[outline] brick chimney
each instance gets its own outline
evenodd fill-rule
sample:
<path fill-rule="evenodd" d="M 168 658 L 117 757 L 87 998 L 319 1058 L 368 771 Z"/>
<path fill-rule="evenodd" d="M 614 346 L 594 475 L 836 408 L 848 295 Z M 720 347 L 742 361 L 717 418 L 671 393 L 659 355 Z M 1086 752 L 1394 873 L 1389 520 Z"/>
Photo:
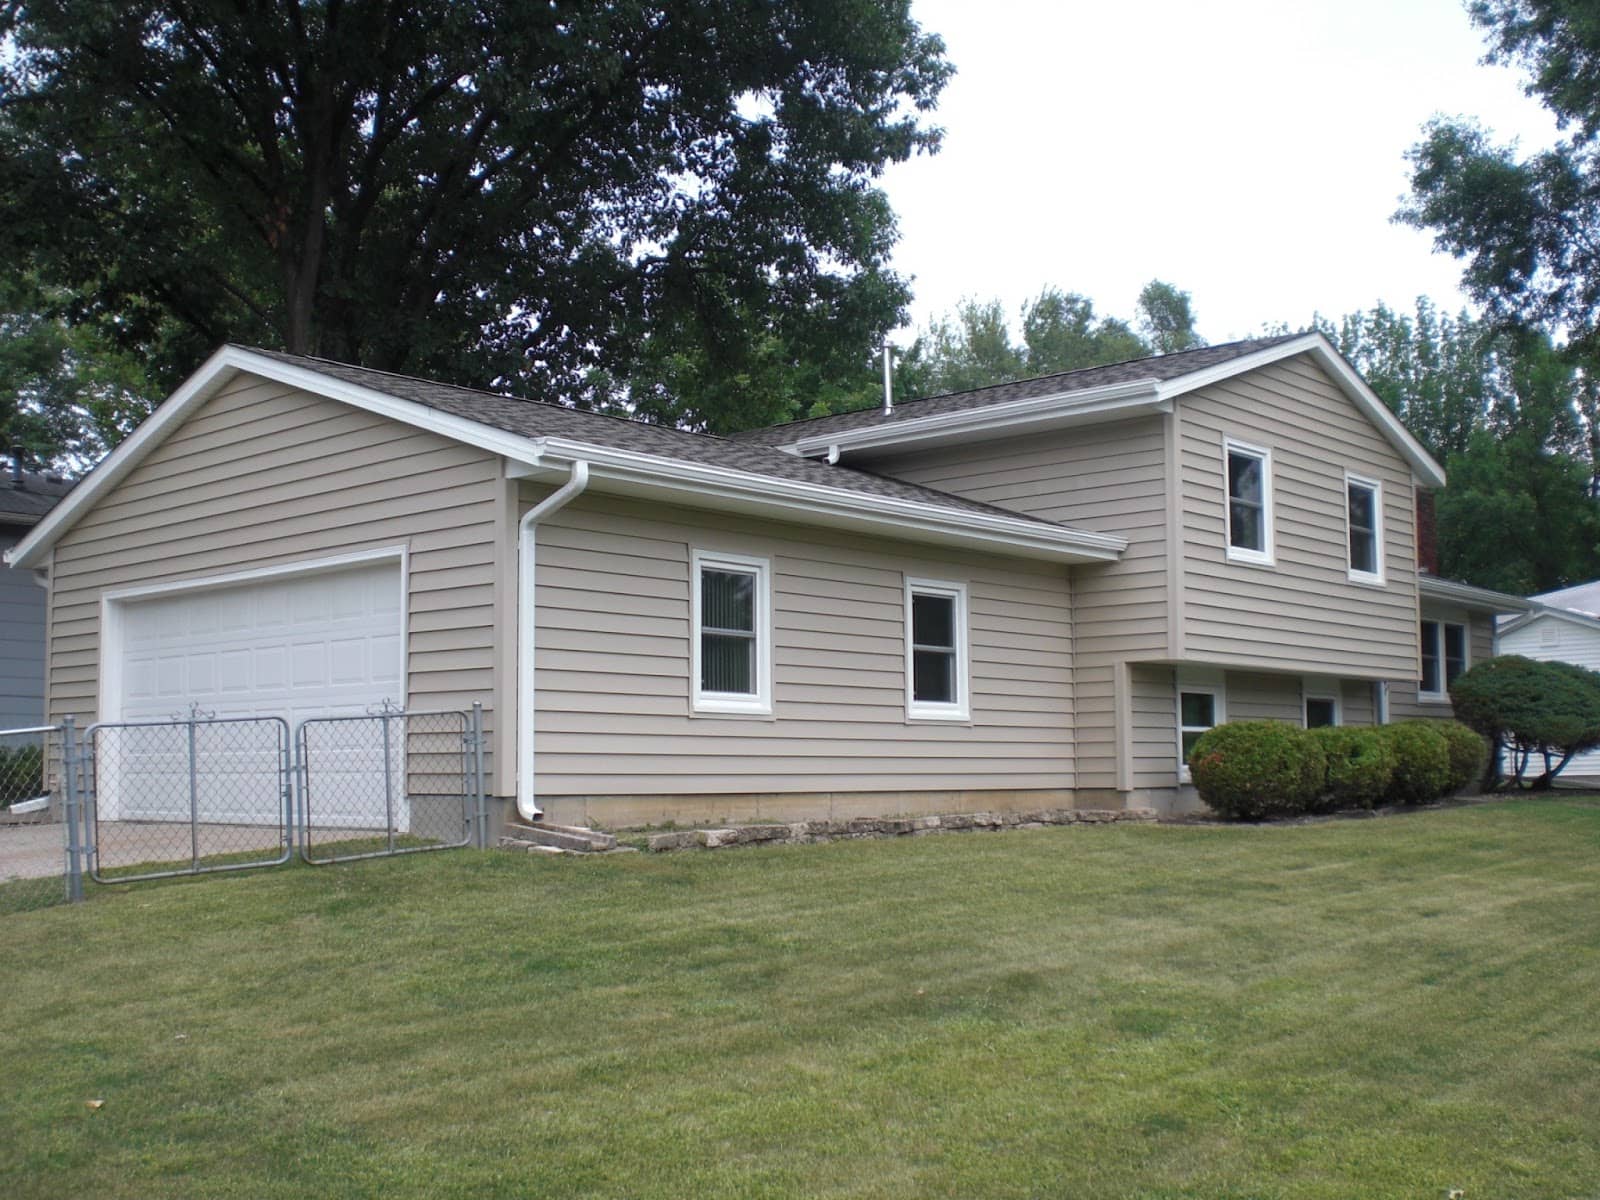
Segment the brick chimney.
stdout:
<path fill-rule="evenodd" d="M 1420 571 L 1438 576 L 1437 528 L 1434 493 L 1420 488 L 1415 491 L 1416 513 L 1417 560 Z"/>

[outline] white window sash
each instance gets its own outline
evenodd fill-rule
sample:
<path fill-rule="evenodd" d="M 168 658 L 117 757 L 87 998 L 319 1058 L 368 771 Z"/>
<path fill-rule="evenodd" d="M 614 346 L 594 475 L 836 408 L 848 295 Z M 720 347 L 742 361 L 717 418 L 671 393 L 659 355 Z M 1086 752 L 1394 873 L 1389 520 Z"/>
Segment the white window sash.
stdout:
<path fill-rule="evenodd" d="M 1352 582 L 1382 586 L 1385 582 L 1385 565 L 1383 532 L 1384 518 L 1383 494 L 1381 481 L 1359 476 L 1346 471 L 1345 478 L 1346 547 L 1348 577 Z M 1373 526 L 1372 533 L 1374 572 L 1357 570 L 1350 552 L 1350 536 L 1353 531 L 1349 495 L 1352 485 L 1372 492 Z"/>
<path fill-rule="evenodd" d="M 691 704 L 693 713 L 739 715 L 771 715 L 772 708 L 771 567 L 768 559 L 695 550 L 691 554 Z M 707 569 L 754 576 L 753 597 L 754 619 L 753 624 L 755 689 L 754 693 L 731 693 L 702 690 L 703 634 L 720 632 L 716 628 L 706 629 L 703 620 L 703 574 Z M 745 631 L 726 631 L 731 635 L 745 635 Z"/>
<path fill-rule="evenodd" d="M 1270 449 L 1253 445 L 1231 438 L 1225 438 L 1222 465 L 1225 552 L 1228 561 L 1260 565 L 1273 565 L 1275 560 L 1274 515 L 1272 477 L 1272 455 Z M 1261 465 L 1261 549 L 1234 546 L 1232 536 L 1232 495 L 1229 480 L 1229 459 L 1236 455 L 1258 459 Z"/>
<path fill-rule="evenodd" d="M 966 584 L 945 581 L 906 578 L 904 588 L 905 676 L 906 716 L 908 720 L 970 721 L 971 717 L 969 673 L 968 597 Z M 953 603 L 956 699 L 952 702 L 919 701 L 915 694 L 915 652 L 913 612 L 914 598 L 919 595 L 951 599 Z"/>
<path fill-rule="evenodd" d="M 1188 783 L 1192 781 L 1183 747 L 1184 734 L 1204 731 L 1226 723 L 1226 700 L 1225 683 L 1220 674 L 1207 673 L 1208 677 L 1203 679 L 1178 677 L 1175 684 L 1175 697 L 1176 751 L 1180 783 Z M 1211 696 L 1213 725 L 1208 726 L 1197 726 L 1185 725 L 1183 719 L 1183 698 L 1185 694 L 1202 694 Z"/>

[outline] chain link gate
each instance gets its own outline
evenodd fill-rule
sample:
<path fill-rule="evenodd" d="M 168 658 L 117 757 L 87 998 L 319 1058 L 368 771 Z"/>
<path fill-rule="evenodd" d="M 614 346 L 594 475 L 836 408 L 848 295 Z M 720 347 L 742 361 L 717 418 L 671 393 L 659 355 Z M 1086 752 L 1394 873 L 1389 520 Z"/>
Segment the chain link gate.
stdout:
<path fill-rule="evenodd" d="M 301 722 L 297 732 L 297 759 L 301 822 L 300 852 L 307 862 L 317 864 L 487 844 L 481 705 L 470 711 L 405 712 L 385 710 L 362 716 L 312 718 Z"/>
<path fill-rule="evenodd" d="M 117 883 L 278 865 L 288 861 L 294 848 L 289 724 L 278 717 L 214 718 L 193 710 L 187 718 L 162 722 L 99 723 L 87 730 L 90 805 L 87 844 L 92 878 L 98 883 Z"/>
<path fill-rule="evenodd" d="M 0 730 L 0 916 L 82 899 L 77 736 L 72 717 L 59 724 Z"/>

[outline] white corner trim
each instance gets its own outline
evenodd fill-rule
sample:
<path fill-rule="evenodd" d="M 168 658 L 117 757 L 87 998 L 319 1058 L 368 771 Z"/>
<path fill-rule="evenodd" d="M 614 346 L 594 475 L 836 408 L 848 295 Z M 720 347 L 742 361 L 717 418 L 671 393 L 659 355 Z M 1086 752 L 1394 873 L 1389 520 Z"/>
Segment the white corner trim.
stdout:
<path fill-rule="evenodd" d="M 967 584 L 959 582 L 906 577 L 904 581 L 904 620 L 906 691 L 906 717 L 908 721 L 971 721 L 969 608 Z M 954 600 L 954 627 L 956 662 L 956 699 L 951 703 L 918 701 L 915 695 L 913 600 L 916 594 L 948 597 Z"/>
<path fill-rule="evenodd" d="M 690 555 L 691 585 L 691 710 L 703 715 L 771 715 L 773 711 L 772 568 L 770 559 L 694 548 Z M 756 582 L 753 590 L 756 686 L 754 694 L 706 692 L 702 690 L 702 571 L 706 568 L 753 574 Z"/>
<path fill-rule="evenodd" d="M 356 566 L 392 561 L 399 564 L 402 704 L 408 703 L 410 686 L 409 665 L 409 549 L 404 544 L 221 574 L 102 591 L 100 599 L 99 674 L 96 716 L 97 723 L 121 721 L 126 604 L 171 595 L 238 586 L 266 580 L 313 576 Z"/>
<path fill-rule="evenodd" d="M 1275 563 L 1275 525 L 1272 453 L 1270 448 L 1254 445 L 1226 435 L 1223 440 L 1222 467 L 1222 489 L 1224 513 L 1224 548 L 1227 561 L 1272 567 Z M 1228 459 L 1232 453 L 1258 458 L 1262 465 L 1262 547 L 1260 550 L 1233 546 L 1231 535 L 1231 493 L 1229 489 Z"/>
<path fill-rule="evenodd" d="M 1384 534 L 1385 515 L 1383 486 L 1380 480 L 1355 474 L 1347 469 L 1344 474 L 1345 480 L 1345 497 L 1347 576 L 1351 582 L 1369 586 L 1384 586 L 1386 582 L 1385 541 Z M 1352 484 L 1369 489 L 1374 496 L 1374 554 L 1375 572 L 1359 571 L 1349 560 L 1350 515 L 1349 490 Z"/>

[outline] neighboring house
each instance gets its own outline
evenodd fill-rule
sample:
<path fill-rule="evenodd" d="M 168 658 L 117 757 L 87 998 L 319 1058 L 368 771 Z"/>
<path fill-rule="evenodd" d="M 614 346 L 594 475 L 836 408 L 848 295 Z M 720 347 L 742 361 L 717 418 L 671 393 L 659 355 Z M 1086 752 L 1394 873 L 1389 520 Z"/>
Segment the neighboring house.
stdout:
<path fill-rule="evenodd" d="M 1501 652 L 1543 661 L 1561 661 L 1600 671 L 1600 581 L 1532 596 L 1532 610 L 1501 621 L 1497 633 Z M 1566 778 L 1600 774 L 1600 750 L 1575 757 L 1565 770 Z"/>
<path fill-rule="evenodd" d="M 420 709 L 485 703 L 491 727 L 493 792 L 529 813 L 615 824 L 994 808 L 1187 804 L 1182 750 L 1223 719 L 1372 723 L 1424 675 L 1423 618 L 1475 627 L 1504 597 L 1419 578 L 1414 512 L 1418 490 L 1442 486 L 1443 472 L 1320 334 L 1234 343 L 719 439 L 316 360 L 229 347 L 218 352 L 13 552 L 19 566 L 48 569 L 51 583 L 50 713 L 104 721 L 167 716 L 195 703 L 216 713 L 354 713 L 385 699 Z"/>
<path fill-rule="evenodd" d="M 45 715 L 45 661 L 46 591 L 32 571 L 0 564 L 0 729 L 38 726 Z M 0 552 L 6 552 L 16 545 L 71 486 L 56 476 L 25 471 L 13 460 L 0 476 Z"/>

